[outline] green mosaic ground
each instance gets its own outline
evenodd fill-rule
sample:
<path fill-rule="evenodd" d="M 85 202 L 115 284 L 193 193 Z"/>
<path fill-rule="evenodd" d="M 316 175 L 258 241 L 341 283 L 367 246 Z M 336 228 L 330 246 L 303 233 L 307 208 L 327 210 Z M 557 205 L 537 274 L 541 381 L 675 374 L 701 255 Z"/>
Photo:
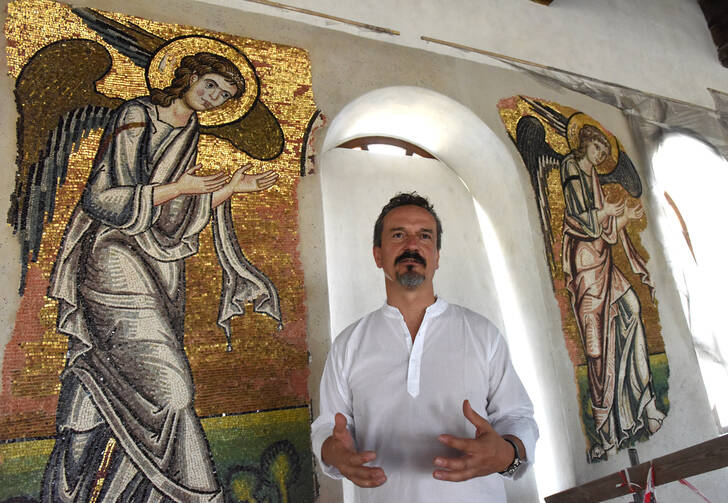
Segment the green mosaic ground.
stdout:
<path fill-rule="evenodd" d="M 268 503 L 278 503 L 284 500 L 306 503 L 313 502 L 313 472 L 310 442 L 309 409 L 303 407 L 294 409 L 201 419 L 208 440 L 220 481 L 225 487 L 227 500 L 231 502 Z M 43 470 L 53 446 L 54 440 L 31 440 L 0 445 L 0 503 L 13 498 L 24 498 L 38 502 Z M 258 493 L 260 499 L 253 498 L 252 494 L 260 481 L 261 457 L 265 450 L 274 444 L 293 449 L 298 462 L 298 475 L 291 482 L 291 473 L 287 473 L 288 493 L 285 498 L 279 489 L 264 485 Z M 275 461 L 276 474 L 286 475 L 285 470 L 291 468 L 290 455 L 287 459 L 281 458 Z"/>

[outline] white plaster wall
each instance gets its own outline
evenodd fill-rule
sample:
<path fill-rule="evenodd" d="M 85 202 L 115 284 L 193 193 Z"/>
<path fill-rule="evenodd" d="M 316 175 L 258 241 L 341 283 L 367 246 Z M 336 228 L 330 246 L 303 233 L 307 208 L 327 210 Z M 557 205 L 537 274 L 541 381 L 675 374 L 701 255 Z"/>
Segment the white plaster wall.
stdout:
<path fill-rule="evenodd" d="M 415 191 L 430 198 L 443 224 L 443 238 L 438 271 L 435 276 L 435 293 L 450 302 L 463 305 L 488 317 L 505 333 L 500 311 L 499 301 L 488 255 L 498 243 L 484 240 L 472 202 L 472 195 L 451 167 L 437 160 L 400 157 L 342 149 L 334 149 L 324 153 L 319 161 L 325 226 L 329 298 L 334 300 L 331 304 L 331 333 L 332 337 L 364 314 L 381 306 L 385 298 L 383 273 L 375 265 L 371 254 L 373 225 L 381 209 L 396 192 Z M 507 487 L 509 501 L 537 501 L 538 495 L 534 471 L 530 471 L 525 477 Z M 521 346 L 516 335 L 506 333 L 511 351 L 518 352 Z M 535 390 L 528 390 L 533 397 Z"/>
<path fill-rule="evenodd" d="M 14 189 L 15 179 L 15 150 L 16 146 L 15 105 L 11 90 L 14 84 L 6 71 L 1 71 L 0 76 L 0 115 L 3 119 L 0 123 L 0 155 L 3 161 L 0 171 L 0 220 L 4 223 L 10 206 L 10 195 Z M 0 224 L 0 277 L 5 279 L 4 285 L 18 285 L 20 274 L 20 264 L 18 258 L 20 254 L 20 245 L 12 234 L 12 229 L 8 224 Z M 1 288 L 0 293 L 0 355 L 4 355 L 4 349 L 10 337 L 15 321 L 15 315 L 20 303 L 20 299 L 17 288 Z M 0 50 L 2 54 L 2 60 L 5 61 L 6 40 L 4 36 L 0 38 Z M 0 361 L 0 371 L 2 368 L 2 361 Z M 6 16 L 2 15 L 3 23 Z M 3 63 L 2 68 L 7 68 Z"/>
<path fill-rule="evenodd" d="M 721 66 L 704 17 L 696 0 L 556 0 L 548 7 L 525 0 L 399 0 L 393 2 L 366 0 L 285 0 L 280 3 L 399 31 L 401 36 L 382 35 L 321 18 L 240 0 L 198 0 L 202 2 L 272 15 L 406 46 L 483 62 L 486 58 L 422 41 L 422 35 L 537 63 L 712 108 L 713 102 L 706 87 L 728 92 L 728 69 Z"/>
<path fill-rule="evenodd" d="M 395 193 L 416 191 L 430 199 L 443 224 L 444 233 L 439 266 L 435 279 L 435 293 L 450 302 L 460 304 L 486 316 L 503 330 L 503 325 L 492 275 L 486 255 L 486 245 L 483 241 L 472 202 L 472 197 L 465 186 L 448 166 L 437 160 L 388 155 L 342 149 L 333 149 L 323 154 L 320 160 L 324 222 L 325 226 L 328 287 L 328 294 L 334 308 L 331 312 L 331 332 L 334 336 L 365 314 L 380 307 L 386 299 L 383 274 L 375 265 L 372 255 L 372 234 L 374 223 L 381 209 Z"/>
<path fill-rule="evenodd" d="M 420 86 L 457 100 L 491 130 L 504 146 L 494 154 L 500 160 L 486 178 L 477 176 L 481 167 L 475 156 L 467 169 L 468 185 L 490 215 L 498 215 L 497 231 L 510 264 L 519 299 L 529 309 L 523 331 L 536 335 L 535 346 L 542 358 L 534 369 L 535 375 L 553 376 L 558 383 L 543 397 L 562 432 L 559 448 L 560 489 L 605 475 L 628 465 L 626 452 L 612 457 L 609 462 L 591 466 L 582 462 L 585 449 L 573 382 L 573 372 L 561 336 L 560 320 L 538 232 L 538 216 L 524 168 L 501 124 L 495 106 L 497 99 L 522 93 L 575 107 L 597 118 L 618 136 L 640 168 L 624 119 L 615 109 L 577 94 L 546 87 L 523 75 L 471 61 L 389 44 L 287 20 L 291 16 L 265 6 L 267 12 L 287 19 L 269 17 L 187 0 L 170 0 L 161 4 L 136 0 L 87 0 L 83 5 L 136 15 L 164 22 L 186 24 L 306 48 L 311 55 L 316 102 L 328 117 L 334 117 L 348 104 L 367 91 L 394 85 Z M 669 274 L 663 271 L 665 263 L 656 233 L 649 226 L 642 239 L 652 257 L 648 267 L 656 279 L 664 335 L 671 364 L 670 398 L 673 405 L 666 425 L 652 441 L 638 445 L 642 459 L 658 456 L 714 436 L 714 429 L 705 414 L 706 404 L 685 325 L 678 315 L 681 309 Z M 306 177 L 299 186 L 302 256 L 305 272 L 312 371 L 311 388 L 315 388 L 330 337 L 325 246 L 320 176 Z M 639 59 L 630 60 L 622 56 L 623 68 L 610 67 L 614 75 L 634 75 L 637 87 L 701 103 L 702 89 L 709 81 L 704 66 L 679 79 L 666 70 L 649 72 Z M 0 171 L 0 215 L 6 214 L 13 185 L 15 150 L 14 106 L 10 78 L 0 76 L 0 111 L 6 119 L 0 127 L 0 152 L 6 168 Z M 18 247 L 7 225 L 0 227 L 0 270 L 10 288 L 0 292 L 0 350 L 7 341 L 17 307 Z M 525 0 L 497 3 L 505 13 L 518 9 L 525 21 L 538 14 L 548 26 L 550 11 L 561 4 L 587 16 L 575 1 L 557 0 L 548 9 Z M 551 43 L 557 51 L 560 42 L 552 37 L 523 37 L 520 30 L 504 38 L 505 48 L 536 44 L 544 51 Z M 700 488 L 719 501 L 726 490 L 725 472 L 703 476 Z M 697 44 L 698 49 L 681 57 L 681 64 L 670 67 L 687 67 L 703 48 L 709 58 L 715 53 L 713 45 Z M 631 45 L 633 53 L 647 53 L 649 30 L 643 30 L 646 39 Z M 323 501 L 337 501 L 335 490 L 324 480 Z M 627 13 L 632 1 L 589 2 L 610 5 Z M 674 84 L 680 91 L 651 90 L 658 76 L 668 88 Z M 707 73 L 725 82 L 725 69 L 712 67 Z M 689 2 L 666 0 L 659 5 L 677 5 L 691 13 Z M 677 489 L 675 497 L 660 493 L 661 501 L 684 501 Z M 614 30 L 615 47 L 620 47 L 626 34 Z M 446 9 L 441 14 L 443 25 L 455 23 Z M 563 54 L 563 61 L 580 61 L 578 55 Z M 533 56 L 499 50 L 507 54 L 535 60 Z M 504 26 L 481 28 L 490 35 Z M 351 12 L 358 4 L 348 1 L 342 4 Z M 399 13 L 399 4 L 387 5 L 388 9 Z M 603 47 L 583 41 L 578 45 L 586 47 Z M 442 157 L 451 168 L 457 160 Z M 655 0 L 639 4 L 656 8 Z M 256 4 L 235 2 L 246 9 Z M 597 50 L 593 60 L 605 59 Z M 460 31 L 465 35 L 469 28 L 465 23 Z M 359 19 L 380 25 L 376 19 Z M 709 85 L 726 91 L 726 85 Z M 697 96 L 689 99 L 687 87 Z M 677 26 L 674 31 L 691 31 Z M 569 28 L 577 31 L 580 22 Z"/>

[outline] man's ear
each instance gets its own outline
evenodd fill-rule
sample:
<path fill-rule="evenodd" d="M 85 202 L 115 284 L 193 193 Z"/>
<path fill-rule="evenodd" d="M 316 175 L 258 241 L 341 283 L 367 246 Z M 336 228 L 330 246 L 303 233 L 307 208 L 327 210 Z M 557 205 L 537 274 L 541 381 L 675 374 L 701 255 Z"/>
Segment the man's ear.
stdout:
<path fill-rule="evenodd" d="M 373 246 L 373 256 L 376 264 L 378 268 L 382 268 L 383 267 L 381 247 L 377 246 Z"/>
<path fill-rule="evenodd" d="M 189 80 L 190 85 L 195 83 L 198 79 L 199 81 L 199 76 L 196 74 L 192 74 Z"/>

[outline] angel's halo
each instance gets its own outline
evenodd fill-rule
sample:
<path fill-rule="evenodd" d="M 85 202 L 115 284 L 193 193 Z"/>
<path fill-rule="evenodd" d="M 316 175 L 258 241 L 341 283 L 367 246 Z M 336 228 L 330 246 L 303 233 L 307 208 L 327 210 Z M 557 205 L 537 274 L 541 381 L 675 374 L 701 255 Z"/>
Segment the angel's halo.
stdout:
<path fill-rule="evenodd" d="M 147 85 L 150 90 L 154 88 L 162 89 L 170 85 L 174 77 L 174 72 L 183 57 L 201 52 L 209 52 L 226 58 L 232 62 L 240 71 L 245 83 L 245 90 L 239 98 L 229 100 L 221 106 L 204 112 L 198 112 L 198 120 L 201 126 L 218 126 L 234 122 L 248 113 L 259 96 L 259 80 L 252 65 L 246 56 L 237 48 L 218 39 L 201 35 L 177 37 L 167 42 L 156 51 L 146 70 Z"/>

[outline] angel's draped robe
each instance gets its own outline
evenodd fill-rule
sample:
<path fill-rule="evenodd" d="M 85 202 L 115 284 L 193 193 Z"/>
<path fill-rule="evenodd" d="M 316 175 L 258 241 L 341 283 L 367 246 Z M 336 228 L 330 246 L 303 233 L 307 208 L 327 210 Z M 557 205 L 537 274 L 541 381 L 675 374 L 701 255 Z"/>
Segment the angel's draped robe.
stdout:
<path fill-rule="evenodd" d="M 613 261 L 612 247 L 620 241 L 632 269 L 652 291 L 653 287 L 644 263 L 624 229 L 618 229 L 616 217 L 599 218 L 596 211 L 604 206 L 604 196 L 596 171 L 589 175 L 579 168 L 574 156 L 570 154 L 561 163 L 561 178 L 565 201 L 562 264 L 587 362 L 589 388 L 594 421 L 602 446 L 606 450 L 628 439 L 645 426 L 647 404 L 655 400 L 648 358 L 648 352 L 639 299 L 629 282 Z"/>
<path fill-rule="evenodd" d="M 218 324 L 229 333 L 229 318 L 242 313 L 246 301 L 254 301 L 254 309 L 280 321 L 278 296 L 270 280 L 248 263 L 239 248 L 232 225 L 229 201 L 211 210 L 211 195 L 181 196 L 159 206 L 153 206 L 153 186 L 175 181 L 196 163 L 199 132 L 195 113 L 183 128 L 175 128 L 157 118 L 157 109 L 146 96 L 123 104 L 116 112 L 102 138 L 87 185 L 67 227 L 51 282 L 49 295 L 58 300 L 58 330 L 69 337 L 68 363 L 63 373 L 57 416 L 57 442 L 45 473 L 43 487 L 43 501 L 89 501 L 109 438 L 118 442 L 96 501 L 224 501 L 207 443 L 193 406 L 194 384 L 183 344 L 185 300 L 185 259 L 198 251 L 198 235 L 212 217 L 215 250 L 224 273 Z"/>

